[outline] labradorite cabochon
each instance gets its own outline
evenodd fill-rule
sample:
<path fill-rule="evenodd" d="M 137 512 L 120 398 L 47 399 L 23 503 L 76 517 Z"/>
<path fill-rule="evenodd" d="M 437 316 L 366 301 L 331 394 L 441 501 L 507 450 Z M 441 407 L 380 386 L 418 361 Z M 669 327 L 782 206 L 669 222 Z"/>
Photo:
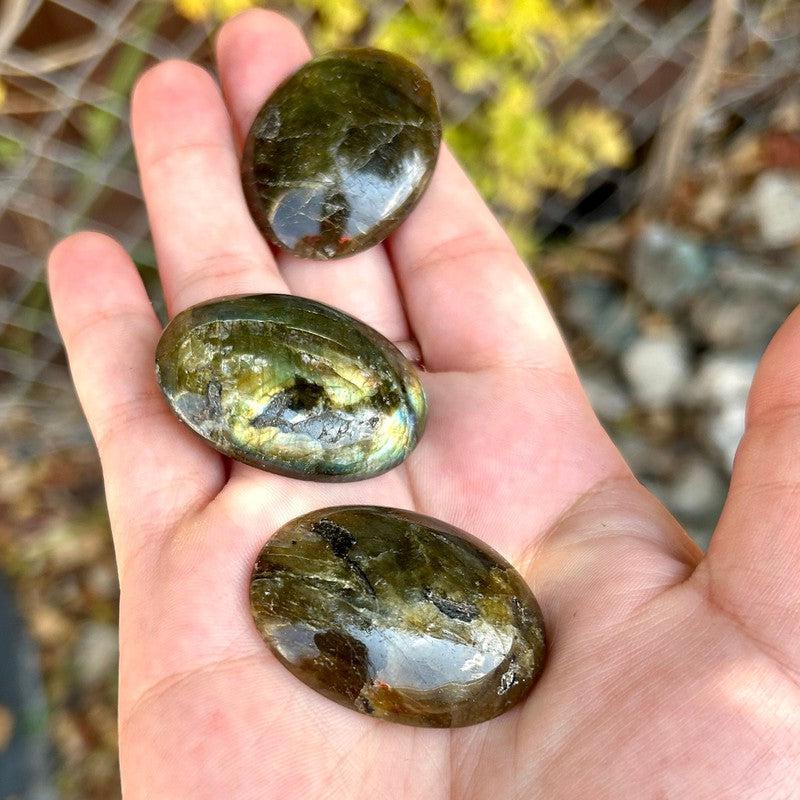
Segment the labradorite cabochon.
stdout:
<path fill-rule="evenodd" d="M 243 187 L 252 216 L 265 237 L 279 247 L 304 258 L 327 259 L 352 255 L 382 241 L 405 219 L 424 192 L 436 164 L 441 138 L 441 119 L 433 90 L 423 71 L 399 55 L 371 48 L 336 50 L 308 62 L 276 89 L 258 113 L 247 138 L 242 161 Z"/>
<path fill-rule="evenodd" d="M 250 465 L 284 475 L 313 480 L 358 480 L 385 472 L 404 460 L 421 437 L 426 417 L 425 394 L 415 369 L 394 345 L 369 326 L 332 307 L 304 298 L 277 293 L 223 298 L 195 306 L 178 314 L 163 332 L 156 351 L 156 373 L 162 390 L 175 415 L 222 453 Z"/>
<path fill-rule="evenodd" d="M 537 601 L 519 573 L 500 555 L 475 538 L 443 522 L 403 510 L 366 506 L 341 506 L 312 512 L 285 524 L 260 551 L 250 582 L 250 604 L 258 631 L 282 664 L 305 684 L 348 708 L 393 722 L 426 727 L 459 727 L 482 722 L 505 712 L 525 698 L 543 669 L 546 649 L 543 619 Z"/>

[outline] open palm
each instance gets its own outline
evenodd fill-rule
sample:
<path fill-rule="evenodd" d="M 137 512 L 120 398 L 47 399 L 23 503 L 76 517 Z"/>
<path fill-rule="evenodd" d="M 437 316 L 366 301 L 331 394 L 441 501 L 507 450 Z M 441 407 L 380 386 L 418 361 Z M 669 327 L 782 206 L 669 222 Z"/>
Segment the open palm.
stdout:
<path fill-rule="evenodd" d="M 76 384 L 101 454 L 121 580 L 120 749 L 124 793 L 128 800 L 341 798 L 347 800 L 470 798 L 786 798 L 800 796 L 800 454 L 800 318 L 792 318 L 774 340 L 758 374 L 729 498 L 707 558 L 632 476 L 589 408 L 561 338 L 531 277 L 451 156 L 443 151 L 431 185 L 417 209 L 385 245 L 337 263 L 310 263 L 271 252 L 249 218 L 239 183 L 237 153 L 255 112 L 276 84 L 309 56 L 299 30 L 274 13 L 253 10 L 227 24 L 217 42 L 224 101 L 211 76 L 186 62 L 164 63 L 144 75 L 135 91 L 131 123 L 169 313 L 224 294 L 290 291 L 329 303 L 359 317 L 423 359 L 431 415 L 423 441 L 404 465 L 381 477 L 353 484 L 316 484 L 270 475 L 220 457 L 173 418 L 156 385 L 152 359 L 160 328 L 133 264 L 118 246 L 101 234 L 81 233 L 59 244 L 49 260 L 52 297 Z M 489 723 L 453 731 L 409 728 L 360 716 L 317 695 L 281 668 L 254 630 L 248 607 L 248 575 L 261 544 L 289 518 L 325 506 L 351 503 L 385 505 L 417 510 L 470 531 L 504 554 L 528 579 L 544 610 L 550 650 L 545 672 L 526 702 Z"/>

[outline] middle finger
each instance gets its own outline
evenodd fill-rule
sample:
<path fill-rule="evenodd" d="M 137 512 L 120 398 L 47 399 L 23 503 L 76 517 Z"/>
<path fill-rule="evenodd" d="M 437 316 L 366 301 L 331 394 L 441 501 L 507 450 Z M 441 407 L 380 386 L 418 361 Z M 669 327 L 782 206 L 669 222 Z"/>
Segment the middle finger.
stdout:
<path fill-rule="evenodd" d="M 223 26 L 217 40 L 217 59 L 221 82 L 241 145 L 260 106 L 274 89 L 277 81 L 292 73 L 311 55 L 301 32 L 293 23 L 274 12 L 256 9 L 238 16 Z M 278 253 L 277 258 L 282 274 L 293 292 L 337 307 L 361 319 L 395 342 L 406 342 L 409 338 L 409 329 L 389 258 L 384 248 L 380 245 L 348 258 L 325 262 L 301 259 L 285 253 Z"/>

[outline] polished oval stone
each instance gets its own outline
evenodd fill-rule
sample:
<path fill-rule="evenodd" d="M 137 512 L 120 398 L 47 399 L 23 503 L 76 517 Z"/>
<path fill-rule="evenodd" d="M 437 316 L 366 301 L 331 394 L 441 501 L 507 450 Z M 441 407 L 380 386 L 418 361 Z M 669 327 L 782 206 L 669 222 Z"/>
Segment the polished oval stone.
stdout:
<path fill-rule="evenodd" d="M 304 298 L 276 293 L 220 299 L 193 307 L 178 314 L 163 332 L 156 352 L 157 378 L 175 414 L 222 453 L 253 466 L 290 476 L 316 480 L 356 480 L 379 474 L 400 463 L 415 446 L 424 429 L 426 406 L 424 391 L 413 367 L 393 344 L 363 323 L 329 306 Z"/>
<path fill-rule="evenodd" d="M 304 683 L 335 701 L 360 712 L 399 723 L 433 727 L 457 727 L 482 722 L 502 713 L 524 699 L 542 670 L 545 656 L 545 634 L 539 605 L 525 582 L 509 563 L 482 542 L 445 523 L 407 511 L 367 506 L 342 506 L 313 512 L 287 523 L 264 546 L 255 565 L 250 586 L 251 607 L 258 630 L 281 662 Z"/>
<path fill-rule="evenodd" d="M 404 58 L 381 50 L 366 48 L 334 51 L 308 62 L 278 87 L 261 109 L 252 125 L 244 150 L 242 166 L 243 185 L 251 213 L 265 236 L 279 247 L 305 258 L 328 259 L 354 254 L 382 241 L 400 224 L 420 198 L 434 169 L 441 139 L 441 120 L 432 87 L 422 71 Z"/>

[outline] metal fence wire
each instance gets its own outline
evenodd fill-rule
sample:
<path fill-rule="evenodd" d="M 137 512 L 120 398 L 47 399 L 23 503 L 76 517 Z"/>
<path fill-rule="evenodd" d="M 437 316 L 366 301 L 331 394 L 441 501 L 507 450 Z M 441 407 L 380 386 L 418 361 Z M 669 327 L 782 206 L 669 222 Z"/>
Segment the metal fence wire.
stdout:
<path fill-rule="evenodd" d="M 16 448 L 55 449 L 86 437 L 43 285 L 43 263 L 49 249 L 60 237 L 85 227 L 113 235 L 132 254 L 152 287 L 154 260 L 129 134 L 127 82 L 118 80 L 120 69 L 143 69 L 152 62 L 178 57 L 209 65 L 211 23 L 191 23 L 166 3 L 132 0 L 7 0 L 0 13 L 0 169 L 0 418 L 3 431 L 13 430 Z M 671 153 L 678 152 L 683 166 L 702 150 L 703 143 L 733 126 L 756 125 L 774 110 L 778 97 L 796 82 L 800 55 L 800 15 L 792 3 L 741 2 L 732 10 L 712 84 L 697 86 L 697 72 L 708 52 L 710 21 L 719 5 L 704 0 L 616 0 L 609 3 L 606 23 L 573 56 L 550 72 L 537 92 L 542 106 L 556 112 L 567 104 L 589 99 L 614 112 L 623 123 L 635 151 L 631 167 L 592 175 L 579 197 L 546 194 L 534 223 L 540 240 L 555 240 L 628 212 L 658 188 Z M 691 100 L 696 106 L 685 125 L 674 126 L 671 142 L 659 147 L 659 137 Z M 383 15 L 399 12 L 404 2 L 377 3 Z M 119 61 L 123 49 L 136 57 Z M 312 10 L 298 20 L 308 25 Z M 452 113 L 471 113 L 462 105 Z"/>

